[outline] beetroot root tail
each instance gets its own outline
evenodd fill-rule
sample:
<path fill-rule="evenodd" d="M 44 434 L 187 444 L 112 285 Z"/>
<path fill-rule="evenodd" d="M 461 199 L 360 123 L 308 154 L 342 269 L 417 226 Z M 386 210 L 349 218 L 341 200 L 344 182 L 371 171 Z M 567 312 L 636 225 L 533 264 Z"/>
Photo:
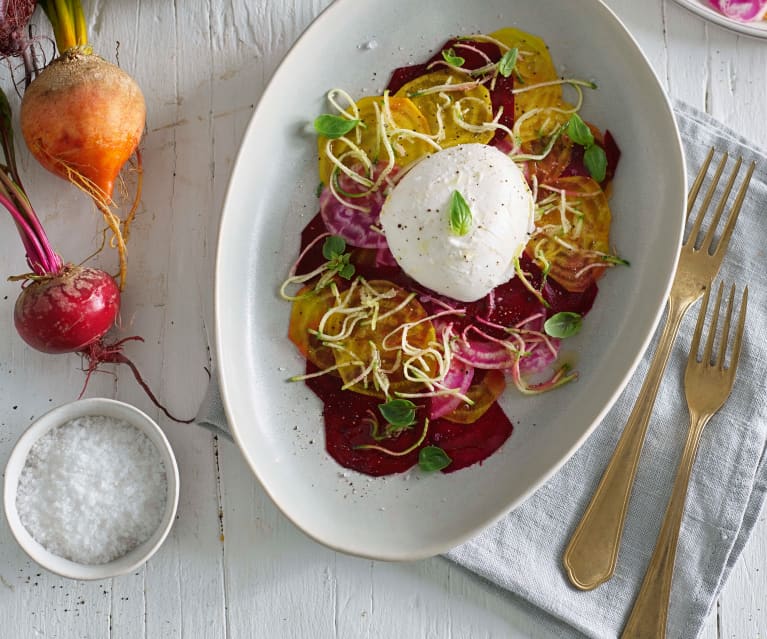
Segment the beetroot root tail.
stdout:
<path fill-rule="evenodd" d="M 101 340 L 90 345 L 80 352 L 87 359 L 86 378 L 80 397 L 84 394 L 89 380 L 92 373 L 98 370 L 100 365 L 104 363 L 123 364 L 128 366 L 132 372 L 136 381 L 156 407 L 174 422 L 186 424 L 193 423 L 196 418 L 181 419 L 172 414 L 159 400 L 141 374 L 137 367 L 122 351 L 123 344 L 128 341 L 145 341 L 140 336 L 131 336 L 107 345 Z"/>

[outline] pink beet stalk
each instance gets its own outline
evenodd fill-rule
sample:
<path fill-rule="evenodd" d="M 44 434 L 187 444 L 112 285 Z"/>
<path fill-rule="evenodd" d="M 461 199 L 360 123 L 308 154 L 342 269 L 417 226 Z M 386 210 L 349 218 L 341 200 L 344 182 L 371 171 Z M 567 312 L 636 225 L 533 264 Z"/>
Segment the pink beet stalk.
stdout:
<path fill-rule="evenodd" d="M 63 266 L 63 260 L 53 249 L 42 226 L 23 189 L 16 165 L 11 123 L 11 110 L 5 93 L 0 89 L 0 140 L 6 163 L 0 166 L 0 204 L 8 210 L 15 222 L 25 249 L 27 261 L 35 275 L 59 274 Z"/>

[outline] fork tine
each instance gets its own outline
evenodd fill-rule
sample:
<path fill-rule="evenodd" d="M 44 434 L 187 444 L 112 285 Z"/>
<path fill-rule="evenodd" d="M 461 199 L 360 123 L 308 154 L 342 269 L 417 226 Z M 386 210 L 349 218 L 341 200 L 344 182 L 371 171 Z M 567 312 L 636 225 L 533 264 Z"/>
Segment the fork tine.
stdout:
<path fill-rule="evenodd" d="M 715 309 L 713 312 L 711 323 L 708 334 L 702 359 L 703 364 L 707 365 L 711 363 L 714 341 L 716 336 L 720 313 L 723 290 L 723 283 L 720 282 L 718 290 Z"/>
<path fill-rule="evenodd" d="M 697 361 L 698 352 L 703 328 L 710 296 L 710 291 L 711 283 L 705 288 L 705 292 L 699 313 L 695 330 L 692 339 L 688 360 L 688 367 Z"/>
<path fill-rule="evenodd" d="M 716 189 L 729 156 L 727 152 L 725 152 L 716 170 L 697 215 L 689 235 L 687 243 L 694 245 L 706 213 L 715 194 Z M 688 218 L 692 208 L 691 204 L 688 204 Z"/>
<path fill-rule="evenodd" d="M 728 299 L 727 312 L 724 325 L 722 330 L 718 353 L 716 360 L 714 363 L 720 371 L 725 369 L 725 355 L 729 341 L 729 337 L 734 300 L 735 287 L 732 283 Z"/>
<path fill-rule="evenodd" d="M 714 235 L 729 197 L 742 164 L 742 158 L 739 157 L 736 162 L 720 200 L 705 236 L 701 243 L 701 250 L 709 250 L 712 243 Z"/>
<path fill-rule="evenodd" d="M 743 181 L 739 190 L 720 240 L 713 255 L 717 255 L 722 251 L 726 251 L 731 236 L 747 192 L 755 167 L 755 162 L 752 162 Z"/>
<path fill-rule="evenodd" d="M 734 377 L 740 356 L 743 336 L 745 328 L 745 324 L 748 302 L 748 287 L 746 286 L 743 293 L 741 301 L 741 305 L 735 344 L 733 348 L 733 352 L 731 357 L 729 370 L 731 375 Z"/>
<path fill-rule="evenodd" d="M 690 212 L 692 209 L 709 168 L 715 149 L 712 147 L 709 151 L 696 177 L 694 182 L 689 191 L 688 198 L 687 216 L 689 217 Z"/>

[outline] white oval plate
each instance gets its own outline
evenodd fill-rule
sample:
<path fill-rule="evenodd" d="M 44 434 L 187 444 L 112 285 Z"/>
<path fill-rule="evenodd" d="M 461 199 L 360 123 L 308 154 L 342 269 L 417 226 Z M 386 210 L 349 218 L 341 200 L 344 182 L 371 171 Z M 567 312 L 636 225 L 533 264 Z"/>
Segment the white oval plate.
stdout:
<path fill-rule="evenodd" d="M 757 38 L 767 38 L 767 20 L 756 21 L 752 22 L 742 22 L 729 18 L 715 10 L 713 7 L 704 0 L 675 0 L 678 4 L 706 20 L 735 32 Z"/>
<path fill-rule="evenodd" d="M 386 560 L 410 560 L 439 554 L 469 538 L 526 499 L 573 454 L 616 399 L 648 343 L 666 298 L 681 242 L 686 192 L 683 154 L 671 107 L 644 55 L 613 13 L 598 0 L 563 3 L 558 0 L 485 0 L 479 4 L 458 0 L 389 0 L 384 3 L 338 0 L 316 19 L 285 58 L 262 97 L 243 140 L 225 202 L 218 245 L 215 298 L 217 354 L 222 393 L 231 430 L 253 472 L 282 512 L 313 539 L 343 552 Z M 596 305 L 570 348 L 579 351 L 579 382 L 537 398 L 524 398 L 509 390 L 501 400 L 516 429 L 504 447 L 483 464 L 448 475 L 412 472 L 375 480 L 341 468 L 325 453 L 320 401 L 303 384 L 285 382 L 289 376 L 303 372 L 305 364 L 286 336 L 290 307 L 276 293 L 298 253 L 300 231 L 317 211 L 316 141 L 306 125 L 326 109 L 325 93 L 340 86 L 357 96 L 381 92 L 395 67 L 425 60 L 449 35 L 492 31 L 502 26 L 518 26 L 546 38 L 557 64 L 567 63 L 565 74 L 597 80 L 600 89 L 586 96 L 584 116 L 613 132 L 623 152 L 612 203 L 615 219 L 611 241 L 633 266 L 612 271 L 604 278 Z"/>

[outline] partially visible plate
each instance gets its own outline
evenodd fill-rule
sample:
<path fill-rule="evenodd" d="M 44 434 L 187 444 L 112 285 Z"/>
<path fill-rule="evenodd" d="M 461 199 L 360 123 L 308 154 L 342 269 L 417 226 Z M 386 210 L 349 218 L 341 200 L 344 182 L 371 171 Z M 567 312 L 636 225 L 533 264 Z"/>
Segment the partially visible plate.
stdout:
<path fill-rule="evenodd" d="M 618 18 L 600 0 L 485 0 L 475 3 L 464 0 L 389 0 L 385 2 L 335 1 L 303 34 L 275 73 L 254 112 L 233 170 L 220 225 L 215 282 L 216 344 L 222 395 L 232 434 L 263 487 L 283 513 L 308 535 L 334 549 L 375 559 L 410 560 L 439 554 L 468 539 L 524 501 L 578 449 L 616 400 L 649 343 L 665 304 L 681 243 L 686 197 L 684 156 L 671 105 L 646 58 Z M 500 403 L 516 427 L 509 441 L 485 462 L 449 475 L 413 472 L 375 479 L 341 468 L 325 451 L 321 403 L 304 384 L 285 381 L 304 369 L 304 361 L 286 337 L 290 306 L 277 293 L 299 251 L 299 232 L 318 210 L 316 139 L 308 130 L 309 123 L 326 109 L 325 93 L 340 86 L 357 96 L 380 94 L 394 68 L 424 60 L 451 35 L 493 31 L 503 26 L 516 26 L 544 37 L 561 72 L 598 82 L 599 89 L 586 95 L 584 117 L 613 132 L 624 154 L 614 183 L 612 243 L 632 267 L 612 270 L 600 285 L 600 294 L 581 332 L 571 342 L 580 376 L 577 382 L 538 397 L 526 398 L 509 389 Z"/>
<path fill-rule="evenodd" d="M 678 4 L 706 20 L 730 30 L 738 33 L 758 38 L 767 39 L 767 20 L 756 21 L 752 22 L 742 22 L 729 18 L 715 10 L 709 3 L 704 0 L 675 0 Z"/>

